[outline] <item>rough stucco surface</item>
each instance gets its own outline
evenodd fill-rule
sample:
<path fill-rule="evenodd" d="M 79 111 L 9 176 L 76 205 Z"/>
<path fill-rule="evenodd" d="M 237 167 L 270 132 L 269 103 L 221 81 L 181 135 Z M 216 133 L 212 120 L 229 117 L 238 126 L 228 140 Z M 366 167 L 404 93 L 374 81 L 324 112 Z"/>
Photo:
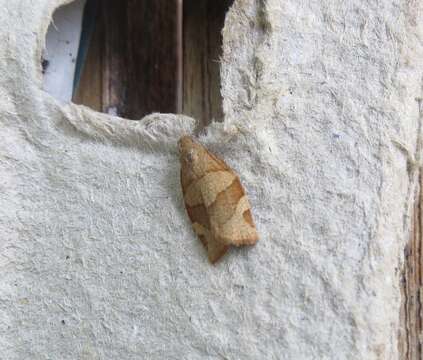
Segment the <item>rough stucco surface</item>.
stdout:
<path fill-rule="evenodd" d="M 212 124 L 199 138 L 239 172 L 250 196 L 261 240 L 254 248 L 233 250 L 216 266 L 209 265 L 204 249 L 194 235 L 184 210 L 179 183 L 179 169 L 176 142 L 180 135 L 195 130 L 195 120 L 181 116 L 155 114 L 136 122 L 110 117 L 73 104 L 63 106 L 43 91 L 39 59 L 51 13 L 60 1 L 0 0 L 0 240 L 0 358 L 10 360 L 33 359 L 397 359 L 400 297 L 399 282 L 403 249 L 409 233 L 409 206 L 415 190 L 418 157 L 419 99 L 422 95 L 423 30 L 422 5 L 420 1 L 236 0 L 226 19 L 222 65 L 225 124 Z"/>

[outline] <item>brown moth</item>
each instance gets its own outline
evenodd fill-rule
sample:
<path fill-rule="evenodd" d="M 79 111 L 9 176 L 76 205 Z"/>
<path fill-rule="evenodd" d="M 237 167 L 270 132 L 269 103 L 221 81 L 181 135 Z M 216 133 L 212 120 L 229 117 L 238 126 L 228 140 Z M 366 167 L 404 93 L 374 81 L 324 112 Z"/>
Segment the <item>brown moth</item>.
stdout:
<path fill-rule="evenodd" d="M 211 263 L 214 263 L 222 257 L 230 246 L 253 245 L 257 242 L 258 236 L 252 216 L 249 202 L 238 176 L 224 161 L 212 154 L 204 147 L 188 136 L 184 136 L 178 141 L 181 165 L 181 182 L 186 209 L 194 230 L 208 251 L 208 257 Z"/>

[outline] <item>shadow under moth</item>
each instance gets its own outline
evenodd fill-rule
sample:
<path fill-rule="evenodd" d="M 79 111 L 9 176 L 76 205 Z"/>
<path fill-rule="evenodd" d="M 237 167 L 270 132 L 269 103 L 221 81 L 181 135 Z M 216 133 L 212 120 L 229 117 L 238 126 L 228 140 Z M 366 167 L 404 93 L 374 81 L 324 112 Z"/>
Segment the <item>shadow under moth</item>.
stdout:
<path fill-rule="evenodd" d="M 258 236 L 252 216 L 249 202 L 238 176 L 225 162 L 214 155 L 201 145 L 188 136 L 184 136 L 178 141 L 181 165 L 181 182 L 185 206 L 195 232 L 207 250 L 210 262 L 214 263 L 224 255 L 230 246 L 253 245 L 257 242 Z"/>

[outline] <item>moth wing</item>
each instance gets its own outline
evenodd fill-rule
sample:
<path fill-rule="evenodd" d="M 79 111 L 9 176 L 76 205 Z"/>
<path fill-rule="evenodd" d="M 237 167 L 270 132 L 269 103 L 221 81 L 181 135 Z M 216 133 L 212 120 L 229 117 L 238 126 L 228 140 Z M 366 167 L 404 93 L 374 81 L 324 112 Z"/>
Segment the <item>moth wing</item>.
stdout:
<path fill-rule="evenodd" d="M 258 235 L 252 217 L 249 203 L 244 190 L 237 175 L 223 160 L 211 153 L 204 147 L 188 137 L 182 137 L 179 142 L 182 162 L 181 179 L 185 205 L 194 230 L 197 235 L 207 250 L 210 262 L 214 263 L 222 257 L 231 245 L 239 246 L 244 245 L 253 245 L 258 241 Z"/>
<path fill-rule="evenodd" d="M 207 249 L 209 261 L 214 264 L 216 262 L 224 255 L 229 248 L 229 245 L 218 241 L 211 233 L 208 229 L 204 227 L 197 222 L 192 224 L 194 231 L 197 235 L 206 249 Z"/>
<path fill-rule="evenodd" d="M 214 264 L 216 262 L 224 255 L 229 248 L 229 245 L 226 244 L 216 240 L 213 236 L 210 236 L 207 241 L 207 248 L 209 261 Z"/>
<path fill-rule="evenodd" d="M 209 157 L 209 164 L 212 164 L 213 168 L 220 170 L 227 170 L 233 172 L 233 170 L 226 164 L 224 160 L 221 159 L 204 148 L 204 149 L 206 153 Z"/>
<path fill-rule="evenodd" d="M 249 201 L 237 175 L 231 184 L 217 195 L 216 199 L 207 209 L 210 225 L 213 234 L 218 235 L 220 242 L 236 246 L 247 245 L 252 245 L 256 243 L 258 239 L 258 234 L 252 216 Z"/>

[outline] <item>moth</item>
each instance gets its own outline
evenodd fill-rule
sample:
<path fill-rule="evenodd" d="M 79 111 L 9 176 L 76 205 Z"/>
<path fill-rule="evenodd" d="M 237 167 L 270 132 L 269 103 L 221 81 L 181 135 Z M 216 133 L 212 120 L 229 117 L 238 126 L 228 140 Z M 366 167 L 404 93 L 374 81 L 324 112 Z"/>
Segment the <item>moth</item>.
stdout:
<path fill-rule="evenodd" d="M 209 262 L 214 263 L 220 259 L 231 246 L 254 245 L 258 240 L 258 234 L 253 219 L 249 202 L 238 176 L 224 161 L 211 153 L 203 146 L 188 136 L 183 136 L 178 142 L 181 165 L 181 184 L 186 210 L 191 221 L 193 229 L 207 250 Z"/>

